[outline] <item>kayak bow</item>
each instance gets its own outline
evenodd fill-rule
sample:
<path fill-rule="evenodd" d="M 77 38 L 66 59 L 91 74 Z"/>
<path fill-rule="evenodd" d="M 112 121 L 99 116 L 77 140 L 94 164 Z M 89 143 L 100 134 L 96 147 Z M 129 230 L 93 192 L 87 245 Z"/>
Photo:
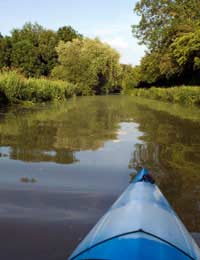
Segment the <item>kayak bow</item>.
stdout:
<path fill-rule="evenodd" d="M 90 260 L 94 259 L 103 260 L 129 260 L 133 259 L 142 260 L 200 260 L 200 250 L 183 224 L 171 207 L 163 195 L 146 169 L 142 169 L 136 176 L 125 191 L 79 245 L 68 260 Z"/>

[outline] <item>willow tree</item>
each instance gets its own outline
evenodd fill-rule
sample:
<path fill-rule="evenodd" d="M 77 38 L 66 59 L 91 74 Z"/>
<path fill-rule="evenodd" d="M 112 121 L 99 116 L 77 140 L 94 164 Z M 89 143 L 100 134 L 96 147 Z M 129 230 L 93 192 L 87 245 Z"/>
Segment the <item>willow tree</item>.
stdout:
<path fill-rule="evenodd" d="M 61 79 L 66 80 L 73 83 L 77 85 L 79 89 L 82 94 L 95 94 L 108 93 L 113 91 L 117 87 L 121 69 L 119 62 L 120 57 L 118 53 L 107 44 L 103 43 L 98 39 L 90 39 L 86 38 L 84 39 L 75 39 L 71 42 L 63 43 L 65 42 L 60 42 L 56 49 L 58 55 L 59 65 L 53 69 L 52 76 Z"/>

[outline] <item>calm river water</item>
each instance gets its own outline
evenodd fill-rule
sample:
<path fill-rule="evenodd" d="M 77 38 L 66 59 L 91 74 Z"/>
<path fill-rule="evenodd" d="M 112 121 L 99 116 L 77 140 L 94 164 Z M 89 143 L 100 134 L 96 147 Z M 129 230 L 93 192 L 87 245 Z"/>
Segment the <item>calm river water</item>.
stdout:
<path fill-rule="evenodd" d="M 161 189 L 183 221 L 190 232 L 200 233 L 200 110 L 193 108 L 189 108 L 131 97 L 123 96 L 106 96 L 102 97 L 82 97 L 69 100 L 68 103 L 40 105 L 28 108 L 18 106 L 9 108 L 0 108 L 0 255 L 0 259 L 9 260 L 13 259 L 20 260 L 59 260 L 66 259 L 78 243 L 127 186 L 138 167 L 144 166 L 150 169 Z"/>

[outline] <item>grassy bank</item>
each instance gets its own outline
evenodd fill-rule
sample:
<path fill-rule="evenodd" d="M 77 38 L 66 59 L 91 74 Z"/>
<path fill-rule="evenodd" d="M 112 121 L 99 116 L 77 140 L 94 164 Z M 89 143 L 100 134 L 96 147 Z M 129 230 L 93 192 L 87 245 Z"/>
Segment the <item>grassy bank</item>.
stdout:
<path fill-rule="evenodd" d="M 37 102 L 42 102 L 59 100 L 63 100 L 72 96 L 76 93 L 76 86 L 67 82 L 57 80 L 53 80 L 42 78 L 38 79 L 34 78 L 26 78 L 15 71 L 8 71 L 0 73 L 0 103 L 19 103 L 24 101 Z"/>
<path fill-rule="evenodd" d="M 170 102 L 174 103 L 178 103 L 186 105 L 200 105 L 200 87 L 183 86 L 181 87 L 163 88 L 159 88 L 153 87 L 149 89 L 135 89 L 129 93 L 133 96 L 143 97 L 157 100 Z"/>

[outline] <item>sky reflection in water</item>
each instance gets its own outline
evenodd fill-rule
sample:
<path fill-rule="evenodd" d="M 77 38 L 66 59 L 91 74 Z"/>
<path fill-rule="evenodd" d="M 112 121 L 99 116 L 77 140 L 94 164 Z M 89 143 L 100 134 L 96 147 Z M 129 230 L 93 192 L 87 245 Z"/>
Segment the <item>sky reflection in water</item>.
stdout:
<path fill-rule="evenodd" d="M 163 192 L 172 204 L 190 231 L 200 232 L 200 209 L 199 205 L 200 197 L 200 138 L 199 134 L 200 126 L 200 111 L 194 108 L 188 109 L 175 105 L 167 105 L 163 103 L 122 96 L 110 96 L 106 97 L 86 97 L 74 99 L 62 104 L 40 105 L 30 108 L 17 107 L 1 109 L 0 116 L 0 227 L 5 240 L 5 244 L 10 244 L 11 251 L 6 247 L 0 251 L 0 257 L 6 259 L 16 258 L 20 259 L 26 255 L 27 259 L 57 259 L 68 255 L 78 242 L 127 186 L 131 175 L 135 172 L 138 166 L 144 166 L 150 169 Z M 23 243 L 15 245 L 16 238 L 27 244 L 26 251 L 21 250 Z M 28 233 L 33 235 L 33 242 L 26 242 Z M 12 240 L 13 225 L 17 226 L 16 235 Z M 56 249 L 54 254 L 50 253 L 52 244 Z M 38 251 L 40 241 L 43 245 L 43 250 Z M 45 236 L 47 241 L 43 242 Z M 23 228 L 23 232 L 18 231 Z"/>

